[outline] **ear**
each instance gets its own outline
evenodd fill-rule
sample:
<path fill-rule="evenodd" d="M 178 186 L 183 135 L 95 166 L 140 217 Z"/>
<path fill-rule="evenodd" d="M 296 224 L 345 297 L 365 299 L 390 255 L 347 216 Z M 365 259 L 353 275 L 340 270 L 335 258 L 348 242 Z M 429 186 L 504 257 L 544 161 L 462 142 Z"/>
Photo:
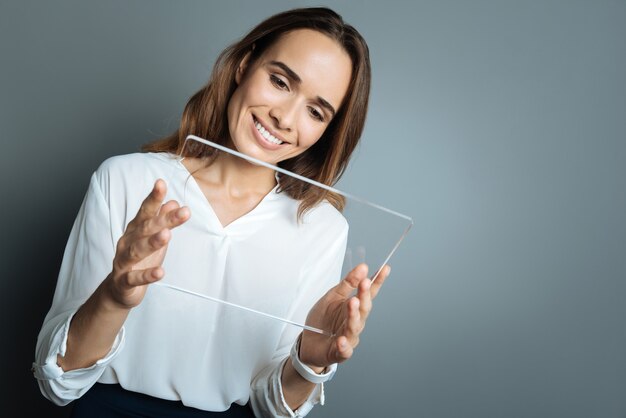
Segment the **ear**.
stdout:
<path fill-rule="evenodd" d="M 241 61 L 237 69 L 235 76 L 235 81 L 237 85 L 239 85 L 245 74 L 250 58 L 252 51 L 253 50 L 249 50 L 246 54 Z"/>

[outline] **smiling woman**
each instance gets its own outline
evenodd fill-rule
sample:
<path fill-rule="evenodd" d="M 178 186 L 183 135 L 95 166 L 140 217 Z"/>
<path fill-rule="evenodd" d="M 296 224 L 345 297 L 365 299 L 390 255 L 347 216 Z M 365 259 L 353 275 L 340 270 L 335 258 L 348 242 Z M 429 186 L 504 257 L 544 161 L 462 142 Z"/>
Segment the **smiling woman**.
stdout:
<path fill-rule="evenodd" d="M 344 172 L 351 156 L 362 134 L 367 114 L 371 79 L 371 69 L 367 44 L 355 28 L 345 22 L 334 11 L 324 8 L 310 8 L 291 11 L 275 15 L 260 23 L 239 41 L 225 49 L 218 58 L 209 82 L 191 97 L 184 110 L 179 129 L 168 137 L 145 146 L 144 151 L 182 153 L 187 157 L 210 158 L 211 149 L 195 145 L 184 147 L 186 137 L 191 134 L 210 139 L 221 145 L 227 145 L 231 137 L 232 121 L 227 113 L 230 99 L 236 92 L 243 65 L 252 67 L 261 60 L 267 64 L 268 78 L 277 87 L 284 89 L 295 83 L 295 87 L 304 80 L 313 87 L 320 87 L 320 92 L 305 92 L 313 95 L 308 98 L 308 111 L 314 115 L 322 110 L 320 117 L 326 118 L 318 140 L 304 152 L 295 157 L 280 161 L 278 165 L 285 169 L 324 184 L 334 185 Z M 300 201 L 300 214 L 325 199 L 339 209 L 343 208 L 343 198 L 333 193 L 311 188 L 306 184 L 284 176 L 279 187 L 293 198 Z M 280 60 L 268 59 L 265 52 L 278 53 L 277 48 L 271 48 L 276 43 L 284 43 L 283 38 L 293 37 L 296 31 L 303 42 L 291 43 L 296 48 L 291 52 L 311 61 L 306 65 L 302 64 L 297 68 L 301 73 Z M 323 95 L 327 84 L 340 84 L 346 74 L 341 72 L 346 53 L 350 60 L 349 82 L 347 88 Z M 272 128 L 275 122 L 268 114 L 265 129 Z M 328 101 L 339 94 L 342 98 L 335 103 Z M 327 72 L 319 71 L 318 65 Z"/>
<path fill-rule="evenodd" d="M 239 151 L 273 164 L 300 155 L 316 143 L 332 120 L 336 109 L 340 107 L 347 90 L 351 76 L 351 59 L 340 45 L 322 33 L 310 30 L 296 30 L 283 36 L 252 63 L 248 64 L 250 55 L 246 56 L 240 65 L 236 77 L 238 86 L 228 105 L 229 128 L 234 145 Z"/>
<path fill-rule="evenodd" d="M 322 384 L 334 375 L 337 365 L 351 357 L 376 295 L 390 269 L 384 268 L 373 285 L 367 277 L 367 265 L 358 266 L 338 283 L 347 240 L 347 224 L 341 213 L 343 198 L 263 167 L 199 145 L 183 146 L 191 133 L 330 186 L 341 176 L 362 133 L 369 95 L 370 72 L 367 46 L 357 31 L 328 8 L 296 9 L 270 17 L 220 55 L 208 84 L 192 97 L 185 108 L 179 129 L 169 137 L 146 146 L 145 152 L 108 158 L 95 172 L 68 241 L 53 302 L 39 334 L 33 372 L 45 397 L 62 406 L 74 401 L 73 417 L 146 415 L 171 416 L 303 416 L 324 399 Z M 295 314 L 332 331 L 333 337 L 278 326 L 269 330 L 230 326 L 229 317 L 216 309 L 207 314 L 202 301 L 176 298 L 164 288 L 149 286 L 164 277 L 166 264 L 169 282 L 189 280 L 230 293 L 246 289 L 241 296 L 246 304 L 281 290 L 292 296 Z M 301 265 L 274 255 L 269 282 L 251 282 L 260 247 L 268 247 L 276 235 L 292 238 L 283 244 L 305 255 Z M 194 178 L 198 194 L 181 208 L 179 183 L 165 184 L 172 174 Z M 308 223 L 291 222 L 306 214 Z M 173 155 L 184 154 L 183 166 Z"/>

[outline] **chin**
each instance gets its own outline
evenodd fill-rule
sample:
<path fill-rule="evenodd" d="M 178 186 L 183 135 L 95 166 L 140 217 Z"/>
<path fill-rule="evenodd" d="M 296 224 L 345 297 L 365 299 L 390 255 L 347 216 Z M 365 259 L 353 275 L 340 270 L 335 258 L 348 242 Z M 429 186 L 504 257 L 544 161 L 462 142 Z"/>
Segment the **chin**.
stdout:
<path fill-rule="evenodd" d="M 233 149 L 241 153 L 266 163 L 276 165 L 276 159 L 271 154 L 259 147 L 255 144 L 251 142 L 247 141 L 243 143 L 238 143 L 233 141 Z"/>

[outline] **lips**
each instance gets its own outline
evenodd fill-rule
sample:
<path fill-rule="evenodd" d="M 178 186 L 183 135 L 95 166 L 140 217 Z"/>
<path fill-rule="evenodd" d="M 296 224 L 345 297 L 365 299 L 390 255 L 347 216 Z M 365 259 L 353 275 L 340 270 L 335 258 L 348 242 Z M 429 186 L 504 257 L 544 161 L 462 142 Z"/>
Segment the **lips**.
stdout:
<path fill-rule="evenodd" d="M 253 123 L 255 128 L 262 138 L 269 143 L 273 145 L 278 146 L 284 144 L 285 142 L 270 133 L 271 132 L 267 129 L 253 116 Z"/>

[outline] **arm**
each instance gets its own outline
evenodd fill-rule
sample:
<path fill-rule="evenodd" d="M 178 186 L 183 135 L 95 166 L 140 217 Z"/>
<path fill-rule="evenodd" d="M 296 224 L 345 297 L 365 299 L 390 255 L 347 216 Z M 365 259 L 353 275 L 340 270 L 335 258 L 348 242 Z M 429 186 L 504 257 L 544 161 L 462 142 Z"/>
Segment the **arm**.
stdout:
<path fill-rule="evenodd" d="M 364 328 L 368 316 L 372 308 L 372 303 L 390 271 L 389 267 L 385 266 L 373 284 L 367 277 L 368 270 L 366 264 L 361 264 L 356 267 L 337 285 L 328 291 L 316 304 L 311 310 L 307 318 L 307 324 L 326 330 L 331 330 L 336 335 L 332 338 L 305 330 L 302 335 L 298 359 L 318 374 L 332 364 L 347 361 L 353 354 L 354 350 L 359 343 L 359 337 Z M 306 400 L 316 385 L 307 381 L 294 369 L 290 358 L 286 364 L 283 373 L 283 391 L 285 399 L 291 408 L 298 407 Z"/>
<path fill-rule="evenodd" d="M 111 259 L 122 260 L 117 254 L 113 237 L 122 235 L 112 227 L 111 209 L 100 186 L 103 173 L 99 171 L 94 174 L 69 238 L 64 255 L 52 305 L 44 321 L 38 337 L 33 371 L 44 396 L 59 405 L 64 405 L 84 394 L 103 373 L 104 369 L 123 347 L 124 333 L 122 325 L 130 307 L 120 305 L 111 289 L 124 289 L 123 285 L 116 288 L 111 284 L 138 277 L 141 271 L 124 274 L 111 273 Z M 131 248 L 136 256 L 139 244 L 134 239 L 132 248 L 118 243 L 117 252 Z M 126 235 L 132 229 L 129 225 Z M 108 278 L 101 282 L 103 276 Z"/>
<path fill-rule="evenodd" d="M 281 384 L 285 401 L 291 410 L 296 410 L 302 406 L 309 398 L 317 385 L 304 379 L 295 369 L 291 358 L 286 360 L 282 373 Z M 314 367 L 308 366 L 316 373 L 321 374 L 325 368 L 321 367 Z"/>
<path fill-rule="evenodd" d="M 388 265 L 382 270 L 374 284 L 367 278 L 367 265 L 361 264 L 349 273 L 339 284 L 328 291 L 315 305 L 310 311 L 306 323 L 335 333 L 333 338 L 308 331 L 302 331 L 299 356 L 300 361 L 317 373 L 335 363 L 340 363 L 350 358 L 359 342 L 359 335 L 363 331 L 367 317 L 371 309 L 371 304 L 390 271 Z M 304 379 L 293 367 L 292 356 L 281 359 L 276 359 L 255 378 L 252 385 L 251 405 L 257 417 L 305 417 L 317 402 L 324 403 L 324 391 L 323 384 L 314 384 Z M 356 296 L 349 296 L 356 292 Z"/>
<path fill-rule="evenodd" d="M 131 309 L 141 302 L 149 284 L 161 279 L 165 275 L 161 266 L 172 229 L 185 222 L 189 217 L 189 209 L 180 207 L 173 201 L 162 204 L 166 191 L 166 185 L 162 180 L 158 180 L 148 197 L 144 200 L 136 217 L 129 224 L 124 234 L 118 242 L 112 271 L 91 296 L 79 309 L 73 319 L 70 327 L 65 355 L 58 358 L 59 365 L 66 371 L 89 366 L 108 352 Z"/>
<path fill-rule="evenodd" d="M 297 297 L 292 303 L 287 317 L 300 323 L 304 323 L 310 309 L 326 291 L 340 281 L 342 265 L 344 261 L 348 236 L 348 225 L 344 217 L 329 205 L 307 214 L 304 228 L 299 232 L 301 244 L 307 251 L 301 267 L 298 281 L 293 283 L 298 288 Z M 290 352 L 301 331 L 299 327 L 285 325 L 271 362 L 252 380 L 250 402 L 256 415 L 260 417 L 273 416 L 287 417 L 304 416 L 318 403 L 324 404 L 324 385 L 311 383 L 301 377 L 293 367 L 290 358 Z"/>
<path fill-rule="evenodd" d="M 110 353 L 89 369 L 79 370 L 66 374 L 57 363 L 58 354 L 65 354 L 70 322 L 81 305 L 98 286 L 101 280 L 108 274 L 115 250 L 111 225 L 110 209 L 102 191 L 100 171 L 92 175 L 89 186 L 74 223 L 65 249 L 52 304 L 44 320 L 38 335 L 32 371 L 44 396 L 58 405 L 64 405 L 83 394 L 100 376 L 105 366 L 123 346 L 124 336 L 123 329 L 117 336 Z"/>
<path fill-rule="evenodd" d="M 340 282 L 340 276 L 347 242 L 348 226 L 343 217 L 332 216 L 331 225 L 322 222 L 323 230 L 312 238 L 313 245 L 307 244 L 307 248 L 315 249 L 303 271 L 306 285 L 299 292 L 299 299 L 295 304 L 301 312 L 292 312 L 289 317 L 308 324 L 327 330 L 333 330 L 337 337 L 331 338 L 306 331 L 302 334 L 302 341 L 298 358 L 313 371 L 319 372 L 350 357 L 354 348 L 358 343 L 358 337 L 363 327 L 371 306 L 371 300 L 382 284 L 389 271 L 384 270 L 372 288 L 374 293 L 369 292 L 366 266 L 361 265 Z M 324 385 L 311 383 L 303 378 L 294 368 L 289 352 L 300 330 L 291 326 L 287 326 L 272 362 L 253 381 L 250 401 L 256 416 L 268 416 L 303 417 L 318 403 L 324 404 Z M 361 282 L 363 287 L 359 289 L 355 298 L 349 297 L 358 289 Z M 328 231 L 338 231 L 333 237 L 329 236 Z M 346 346 L 339 346 L 345 342 Z"/>

